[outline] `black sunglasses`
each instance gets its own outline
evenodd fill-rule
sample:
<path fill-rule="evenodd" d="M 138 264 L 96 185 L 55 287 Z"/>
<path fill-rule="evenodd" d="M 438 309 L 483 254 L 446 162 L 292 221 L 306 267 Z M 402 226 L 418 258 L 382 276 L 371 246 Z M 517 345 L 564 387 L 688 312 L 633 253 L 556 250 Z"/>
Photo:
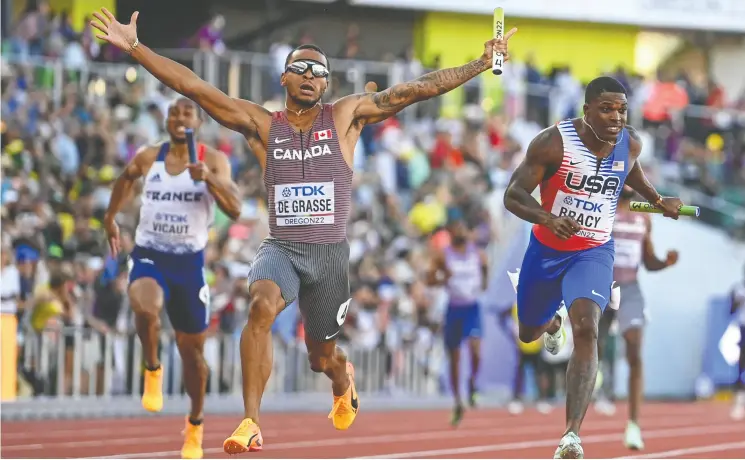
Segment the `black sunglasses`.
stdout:
<path fill-rule="evenodd" d="M 324 65 L 317 62 L 308 60 L 309 61 L 295 61 L 286 67 L 286 71 L 289 71 L 299 75 L 303 75 L 310 67 L 313 77 L 324 78 L 328 77 L 329 73 L 328 69 Z"/>

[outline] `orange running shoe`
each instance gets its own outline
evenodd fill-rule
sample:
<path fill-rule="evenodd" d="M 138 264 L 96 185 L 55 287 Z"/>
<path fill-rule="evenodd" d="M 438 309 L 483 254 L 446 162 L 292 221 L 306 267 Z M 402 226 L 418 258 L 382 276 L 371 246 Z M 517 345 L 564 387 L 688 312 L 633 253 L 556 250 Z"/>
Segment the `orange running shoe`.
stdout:
<path fill-rule="evenodd" d="M 163 396 L 162 392 L 163 378 L 163 366 L 162 365 L 155 371 L 144 370 L 144 390 L 141 401 L 144 409 L 151 412 L 161 412 L 163 405 Z"/>
<path fill-rule="evenodd" d="M 332 420 L 334 427 L 338 430 L 345 430 L 349 428 L 355 420 L 359 407 L 359 397 L 356 388 L 354 378 L 355 371 L 353 365 L 347 361 L 346 369 L 350 380 L 350 385 L 344 396 L 338 396 L 334 395 L 334 402 L 333 407 L 328 417 Z"/>
<path fill-rule="evenodd" d="M 245 418 L 231 436 L 225 440 L 223 444 L 224 452 L 228 454 L 240 454 L 240 453 L 261 451 L 263 448 L 263 440 L 260 429 L 256 423 L 250 418 Z"/>
<path fill-rule="evenodd" d="M 199 425 L 192 425 L 189 421 L 188 415 L 186 418 L 186 425 L 182 434 L 184 435 L 184 443 L 181 450 L 181 459 L 201 459 L 203 455 L 202 443 L 203 439 L 203 428 L 204 424 L 203 422 Z"/>

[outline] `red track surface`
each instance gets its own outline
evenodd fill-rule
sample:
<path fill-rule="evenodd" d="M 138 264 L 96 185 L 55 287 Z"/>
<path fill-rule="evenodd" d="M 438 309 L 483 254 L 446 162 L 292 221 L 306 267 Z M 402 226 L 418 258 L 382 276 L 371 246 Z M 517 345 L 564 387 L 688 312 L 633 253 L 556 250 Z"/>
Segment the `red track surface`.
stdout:
<path fill-rule="evenodd" d="M 449 413 L 444 411 L 365 412 L 363 398 L 361 411 L 354 425 L 346 432 L 336 432 L 323 414 L 265 414 L 262 420 L 265 448 L 263 452 L 245 456 L 255 458 L 342 458 L 379 456 L 383 458 L 551 458 L 563 430 L 563 408 L 557 408 L 551 415 L 541 415 L 531 410 L 517 417 L 500 410 L 476 410 L 468 412 L 460 427 L 454 430 L 448 426 Z M 644 408 L 642 422 L 646 446 L 644 452 L 631 452 L 623 447 L 621 441 L 625 426 L 624 407 L 620 406 L 615 417 L 603 417 L 589 410 L 581 432 L 586 458 L 745 458 L 745 422 L 732 422 L 728 417 L 728 406 L 716 403 L 691 404 L 649 404 Z M 179 458 L 183 419 L 174 417 L 144 417 L 127 419 L 9 422 L 2 422 L 1 446 L 3 458 L 60 458 L 103 457 L 126 458 Z M 239 416 L 212 416 L 205 419 L 205 458 L 227 458 L 222 449 L 222 442 L 240 422 Z"/>

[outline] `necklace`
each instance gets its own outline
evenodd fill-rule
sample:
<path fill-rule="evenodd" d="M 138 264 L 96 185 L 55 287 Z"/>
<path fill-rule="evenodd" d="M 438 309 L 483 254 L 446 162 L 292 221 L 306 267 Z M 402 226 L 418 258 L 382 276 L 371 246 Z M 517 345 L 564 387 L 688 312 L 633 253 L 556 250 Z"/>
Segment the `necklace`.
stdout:
<path fill-rule="evenodd" d="M 582 120 L 583 124 L 590 128 L 590 129 L 598 140 L 602 142 L 606 143 L 612 146 L 616 146 L 623 138 L 623 131 L 621 131 L 621 136 L 617 139 L 615 143 L 601 139 L 596 133 L 591 125 L 585 120 L 585 116 L 583 116 L 581 120 Z"/>
<path fill-rule="evenodd" d="M 308 111 L 314 108 L 319 104 L 317 103 L 315 104 L 311 107 L 297 111 L 290 109 L 287 106 L 285 102 L 285 109 L 288 111 L 293 113 L 297 116 L 299 116 Z"/>

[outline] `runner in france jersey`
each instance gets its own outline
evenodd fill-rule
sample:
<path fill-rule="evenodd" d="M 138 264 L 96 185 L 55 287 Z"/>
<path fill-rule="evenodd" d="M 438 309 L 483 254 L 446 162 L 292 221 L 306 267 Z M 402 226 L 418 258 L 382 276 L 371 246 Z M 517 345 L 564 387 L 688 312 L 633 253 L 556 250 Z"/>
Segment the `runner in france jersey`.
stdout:
<path fill-rule="evenodd" d="M 147 411 L 160 412 L 163 406 L 163 382 L 165 375 L 159 356 L 160 312 L 165 309 L 175 333 L 176 343 L 181 357 L 185 388 L 191 402 L 191 410 L 186 420 L 181 458 L 202 458 L 204 404 L 208 372 L 203 353 L 210 317 L 210 294 L 205 275 L 205 253 L 216 205 L 234 220 L 239 217 L 241 204 L 237 186 L 232 180 L 230 163 L 222 153 L 200 143 L 196 145 L 196 162 L 190 158 L 185 129 L 197 131 L 201 123 L 201 109 L 192 101 L 181 96 L 169 106 L 165 124 L 170 139 L 157 145 L 143 146 L 115 182 L 104 222 L 113 254 L 119 250 L 119 231 L 115 217 L 132 194 L 135 183 L 141 178 L 143 183 L 139 221 L 136 229 L 135 246 L 129 258 L 129 302 L 134 313 L 137 332 L 142 344 L 144 367 L 142 405 Z"/>
<path fill-rule="evenodd" d="M 641 150 L 641 143 L 634 129 L 626 126 L 627 108 L 626 89 L 612 77 L 599 77 L 588 84 L 585 94 L 584 117 L 563 121 L 541 132 L 528 147 L 526 157 L 513 174 L 503 200 L 508 210 L 534 225 L 519 275 L 517 301 L 520 340 L 528 344 L 543 335 L 546 350 L 555 355 L 566 340 L 563 324 L 568 314 L 571 321 L 574 347 L 567 373 L 567 425 L 554 456 L 558 458 L 577 458 L 584 456 L 579 435 L 579 430 L 594 389 L 598 365 L 597 344 L 598 319 L 609 302 L 613 279 L 614 245 L 612 230 L 621 190 L 625 182 L 670 217 L 678 219 L 680 199 L 661 197 L 647 180 L 637 159 Z M 541 205 L 530 195 L 540 185 Z M 566 307 L 560 309 L 563 300 Z"/>

